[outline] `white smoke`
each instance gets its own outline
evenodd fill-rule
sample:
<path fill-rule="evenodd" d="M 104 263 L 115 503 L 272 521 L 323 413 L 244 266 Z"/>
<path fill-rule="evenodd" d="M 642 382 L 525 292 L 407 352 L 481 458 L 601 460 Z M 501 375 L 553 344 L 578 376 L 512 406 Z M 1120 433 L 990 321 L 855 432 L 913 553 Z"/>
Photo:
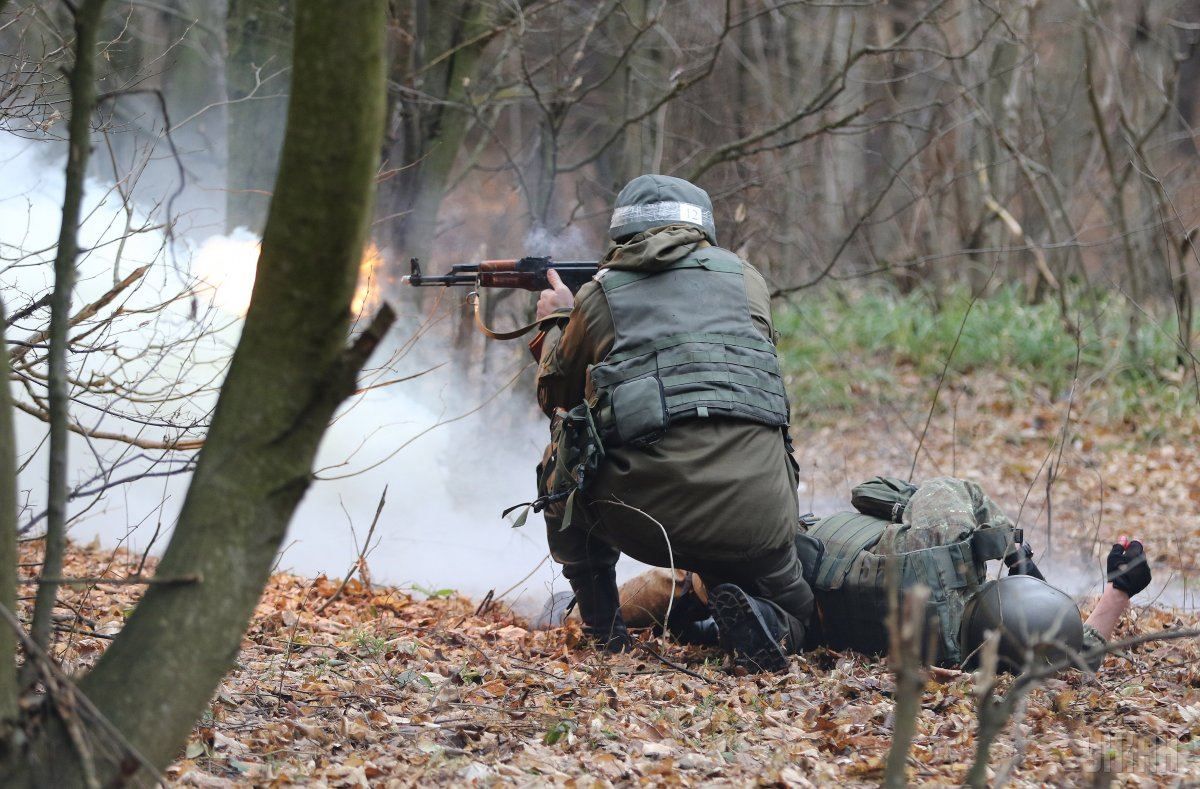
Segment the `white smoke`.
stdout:
<path fill-rule="evenodd" d="M 594 246 L 580 225 L 570 225 L 556 231 L 538 227 L 532 228 L 526 235 L 523 249 L 525 254 L 533 256 L 548 256 L 560 261 L 595 258 Z"/>
<path fill-rule="evenodd" d="M 358 555 L 350 524 L 362 544 L 384 486 L 388 497 L 367 560 L 374 580 L 435 590 L 450 588 L 476 596 L 515 587 L 505 600 L 526 611 L 538 606 L 550 590 L 567 588 L 547 555 L 543 520 L 535 514 L 521 530 L 500 519 L 500 510 L 535 496 L 534 468 L 548 437 L 545 419 L 535 410 L 526 384 L 504 388 L 520 365 L 467 379 L 460 365 L 447 365 L 407 382 L 370 390 L 343 409 L 321 445 L 317 461 L 318 477 L 294 517 L 280 565 L 304 574 L 344 575 Z M 93 301 L 139 265 L 154 266 L 126 303 L 129 309 L 148 308 L 201 278 L 196 305 L 187 299 L 130 322 L 111 342 L 129 356 L 167 337 L 208 332 L 184 354 L 164 357 L 153 372 L 160 383 L 183 371 L 189 381 L 219 379 L 237 337 L 252 274 L 256 237 L 245 232 L 170 243 L 160 230 L 136 233 L 117 243 L 127 226 L 154 224 L 137 210 L 131 218 L 107 183 L 88 182 L 82 238 L 84 249 L 76 306 Z M 0 134 L 0 252 L 3 291 L 10 314 L 54 284 L 50 264 L 58 231 L 63 184 L 61 159 L 45 159 L 37 145 Z M 73 502 L 73 539 L 161 552 L 182 502 L 189 478 L 185 474 L 141 479 Z M 93 479 L 102 466 L 121 464 L 119 479 L 149 468 L 164 470 L 159 453 L 139 452 L 114 442 L 90 441 L 71 435 L 72 478 L 76 483 Z M 27 499 L 26 521 L 44 509 L 46 423 L 18 412 L 18 446 L 25 464 L 19 481 Z M 433 366 L 454 354 L 450 322 L 441 322 L 391 368 L 372 373 L 370 383 L 408 376 Z M 526 252 L 564 259 L 595 256 L 581 232 L 572 228 L 562 233 L 530 232 Z M 1042 563 L 1050 580 L 1077 597 L 1098 592 L 1099 570 L 1059 560 Z M 1139 600 L 1195 608 L 1192 592 L 1164 572 Z M 845 508 L 848 491 L 806 490 L 802 484 L 801 502 L 821 515 Z M 199 419 L 215 401 L 215 390 L 191 395 L 179 408 Z M 124 426 L 75 405 L 73 415 L 97 430 Z M 22 321 L 10 340 L 42 327 L 40 316 Z M 376 366 L 408 338 L 399 336 L 373 360 Z M 103 373 L 108 356 L 96 355 L 86 370 Z M 622 578 L 643 569 L 627 558 L 619 567 Z"/>
<path fill-rule="evenodd" d="M 485 381 L 466 379 L 461 366 L 447 364 L 415 379 L 367 391 L 342 410 L 319 448 L 317 478 L 293 519 L 279 567 L 307 574 L 344 575 L 357 556 L 351 523 L 361 546 L 384 487 L 388 497 L 366 560 L 375 581 L 433 589 L 450 588 L 476 596 L 515 587 L 505 600 L 527 610 L 538 606 L 549 590 L 566 588 L 547 552 L 543 520 L 534 514 L 523 528 L 514 529 L 499 515 L 504 508 L 535 497 L 535 468 L 549 434 L 545 419 L 536 409 L 527 383 L 504 388 L 520 367 L 490 372 Z M 132 304 L 147 306 L 190 285 L 198 288 L 196 303 L 187 298 L 132 324 L 113 344 L 130 351 L 195 331 L 198 322 L 210 333 L 175 362 L 169 373 L 219 380 L 237 337 L 253 277 L 255 236 L 242 231 L 206 239 L 167 241 L 161 229 L 134 234 L 117 244 L 127 222 L 124 207 L 106 184 L 89 181 L 85 198 L 84 247 L 76 309 L 111 288 L 115 269 L 124 276 L 137 265 L 153 264 Z M 10 312 L 46 292 L 54 284 L 50 263 L 58 230 L 63 183 L 61 158 L 44 159 L 36 146 L 0 135 L 4 177 L 0 191 L 0 252 L 9 264 L 2 281 Z M 165 546 L 187 488 L 188 474 L 142 479 L 72 503 L 72 539 L 160 552 Z M 86 440 L 73 434 L 70 447 L 73 483 L 94 479 L 105 464 L 124 462 L 120 476 L 135 476 L 163 454 L 136 452 L 119 443 Z M 46 424 L 18 413 L 18 445 L 26 464 L 20 482 L 28 497 L 27 520 L 44 509 Z M 370 383 L 411 376 L 452 355 L 451 322 L 441 321 L 419 340 L 416 352 L 401 356 L 392 369 L 374 370 Z M 570 234 L 531 242 L 530 253 L 580 255 L 582 241 Z M 205 416 L 215 402 L 215 388 L 177 406 L 195 419 Z M 112 418 L 89 420 L 75 405 L 71 413 L 95 429 L 115 429 Z M 408 338 L 398 336 L 371 362 L 377 366 Z M 40 328 L 45 311 L 23 321 L 21 331 Z M 625 563 L 622 577 L 639 571 L 637 563 Z M 402 324 L 415 325 L 417 316 L 402 316 Z"/>

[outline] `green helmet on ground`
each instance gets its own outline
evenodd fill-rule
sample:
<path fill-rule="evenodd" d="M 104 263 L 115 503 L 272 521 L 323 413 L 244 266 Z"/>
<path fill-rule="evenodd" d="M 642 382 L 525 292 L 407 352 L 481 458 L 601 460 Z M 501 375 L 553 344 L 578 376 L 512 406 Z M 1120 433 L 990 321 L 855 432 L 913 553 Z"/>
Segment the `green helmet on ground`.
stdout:
<path fill-rule="evenodd" d="M 1083 626 L 1079 611 L 1074 601 L 1066 593 L 1034 577 L 1023 575 L 1010 575 L 987 583 L 967 601 L 963 614 L 960 635 L 965 667 L 975 667 L 989 633 L 999 631 L 998 668 L 1019 673 L 1030 666 L 1055 664 L 1080 653 L 1083 647 Z"/>
<path fill-rule="evenodd" d="M 671 176 L 648 174 L 635 177 L 622 189 L 617 198 L 609 228 L 609 236 L 619 244 L 646 230 L 672 225 L 689 225 L 701 229 L 710 243 L 717 244 L 711 201 L 706 191 L 685 180 Z"/>

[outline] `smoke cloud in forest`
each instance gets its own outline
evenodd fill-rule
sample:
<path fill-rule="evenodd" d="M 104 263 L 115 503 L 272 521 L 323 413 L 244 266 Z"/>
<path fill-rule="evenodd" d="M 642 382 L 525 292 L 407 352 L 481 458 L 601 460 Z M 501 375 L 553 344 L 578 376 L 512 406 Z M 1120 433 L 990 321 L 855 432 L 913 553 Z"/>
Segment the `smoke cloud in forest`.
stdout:
<path fill-rule="evenodd" d="M 464 349 L 453 344 L 454 320 L 433 321 L 419 341 L 391 369 L 377 370 L 369 384 L 410 376 L 453 358 L 459 359 L 408 381 L 372 389 L 343 408 L 325 438 L 317 458 L 318 477 L 294 516 L 279 567 L 305 573 L 342 577 L 353 564 L 385 486 L 388 498 L 366 558 L 373 580 L 430 590 L 453 589 L 475 596 L 513 589 L 505 599 L 526 612 L 538 607 L 549 591 L 567 588 L 547 554 L 543 521 L 535 514 L 522 529 L 514 529 L 499 516 L 503 508 L 535 497 L 534 468 L 547 439 L 546 419 L 535 409 L 521 354 L 493 354 L 486 372 L 469 370 Z M 107 183 L 88 183 L 83 244 L 93 250 L 83 257 L 76 306 L 91 302 L 113 285 L 115 256 L 121 251 L 120 275 L 147 263 L 155 264 L 127 305 L 146 307 L 195 283 L 196 297 L 176 302 L 109 339 L 121 348 L 134 349 L 157 338 L 185 335 L 199 320 L 209 329 L 203 339 L 171 362 L 196 383 L 220 377 L 233 347 L 252 282 L 258 239 L 242 229 L 227 236 L 167 240 L 160 229 L 136 233 L 118 245 L 129 217 Z M 53 284 L 48 262 L 58 231 L 62 186 L 61 159 L 45 157 L 39 145 L 0 137 L 0 157 L 6 177 L 0 188 L 0 252 L 6 260 L 6 292 L 36 299 Z M 148 477 L 113 488 L 101 497 L 80 497 L 73 505 L 73 539 L 161 552 L 186 493 L 188 476 Z M 122 444 L 71 437 L 71 464 L 75 484 L 96 478 L 102 466 L 120 464 L 122 478 L 150 468 L 162 471 L 161 453 L 135 451 Z M 26 521 L 44 509 L 46 424 L 23 413 L 17 413 Z M 575 227 L 559 233 L 534 230 L 526 236 L 525 252 L 565 259 L 596 256 L 594 245 Z M 1097 572 L 1054 561 L 1049 568 L 1055 581 L 1075 595 L 1096 591 Z M 845 507 L 845 491 L 805 491 L 818 514 Z M 215 403 L 215 391 L 193 395 L 181 407 L 202 418 Z M 113 417 L 98 417 L 76 405 L 72 414 L 93 429 L 119 429 Z M 402 328 L 372 362 L 379 365 L 408 341 Z M 41 327 L 41 313 L 20 322 L 11 339 Z M 401 305 L 403 327 L 419 326 L 422 318 L 411 305 Z M 10 261 L 34 250 L 39 265 L 12 267 Z M 622 579 L 643 569 L 627 558 L 619 567 Z M 132 226 L 154 223 L 135 212 Z M 452 304 L 458 294 L 445 294 L 441 307 Z"/>
<path fill-rule="evenodd" d="M 550 589 L 565 588 L 547 554 L 543 521 L 534 515 L 522 529 L 513 529 L 499 514 L 506 507 L 535 497 L 534 467 L 548 437 L 545 420 L 533 405 L 527 378 L 498 392 L 525 364 L 496 370 L 483 379 L 452 363 L 403 383 L 372 389 L 343 408 L 321 445 L 317 461 L 318 477 L 294 516 L 279 567 L 307 574 L 344 575 L 359 553 L 354 540 L 364 541 L 382 490 L 388 488 L 386 504 L 366 558 L 373 580 L 434 590 L 451 588 L 476 596 L 517 586 L 506 599 L 527 610 L 538 605 Z M 159 229 L 136 233 L 118 245 L 127 217 L 108 183 L 88 181 L 83 246 L 95 248 L 82 258 L 76 310 L 112 286 L 115 255 L 121 247 L 120 275 L 147 263 L 155 264 L 128 305 L 148 306 L 194 283 L 199 307 L 185 298 L 110 341 L 131 352 L 137 345 L 181 335 L 201 320 L 212 330 L 201 347 L 189 351 L 188 377 L 219 378 L 233 349 L 252 285 L 258 239 L 246 231 L 170 242 Z M 0 156 L 6 176 L 0 195 L 3 256 L 11 260 L 36 250 L 49 250 L 26 259 L 40 264 L 9 269 L 5 283 L 9 293 L 34 300 L 52 286 L 49 258 L 58 232 L 62 189 L 62 160 L 45 156 L 41 146 L 0 137 Z M 72 504 L 72 539 L 161 552 L 187 492 L 187 474 L 138 480 L 116 487 L 98 500 L 83 496 Z M 149 470 L 162 453 L 141 452 L 113 442 L 89 441 L 71 434 L 72 484 L 95 478 L 103 466 L 121 463 L 122 478 Z M 28 500 L 23 522 L 44 509 L 46 423 L 18 412 L 18 442 L 24 466 L 20 486 Z M 376 371 L 372 383 L 405 377 L 429 368 L 453 355 L 451 321 L 436 321 L 394 369 Z M 530 239 L 530 250 L 559 257 L 584 254 L 581 239 L 569 234 Z M 200 419 L 215 405 L 215 391 L 190 398 L 180 407 Z M 72 415 L 94 430 L 121 430 L 115 418 L 91 419 L 75 405 Z M 40 327 L 44 312 L 18 323 L 13 338 Z M 372 363 L 380 363 L 407 340 L 401 331 Z M 417 325 L 419 315 L 402 315 L 402 325 Z M 630 562 L 623 576 L 639 570 Z M 10 312 L 25 305 L 9 302 Z"/>
<path fill-rule="evenodd" d="M 523 248 L 528 255 L 548 256 L 556 260 L 586 259 L 595 256 L 595 249 L 585 233 L 579 225 L 572 225 L 555 232 L 542 228 L 533 228 L 526 235 Z"/>

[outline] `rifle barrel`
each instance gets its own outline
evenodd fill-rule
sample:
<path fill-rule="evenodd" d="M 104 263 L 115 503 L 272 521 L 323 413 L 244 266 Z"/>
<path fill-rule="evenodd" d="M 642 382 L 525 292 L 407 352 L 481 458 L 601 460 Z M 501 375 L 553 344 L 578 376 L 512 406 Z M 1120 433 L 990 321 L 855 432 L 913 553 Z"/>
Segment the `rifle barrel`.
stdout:
<path fill-rule="evenodd" d="M 472 285 L 475 281 L 475 276 L 450 274 L 448 275 L 435 276 L 419 275 L 406 275 L 401 278 L 401 283 L 415 286 L 432 286 L 436 285 L 449 286 Z"/>
<path fill-rule="evenodd" d="M 546 272 L 551 269 L 558 271 L 564 282 L 574 292 L 596 272 L 598 267 L 598 261 L 554 261 L 547 257 L 527 257 L 519 259 L 484 260 L 478 263 L 461 263 L 452 265 L 448 274 L 430 276 L 423 273 L 417 259 L 411 260 L 411 273 L 401 278 L 401 283 L 413 286 L 470 286 L 512 288 L 538 290 L 547 287 Z"/>

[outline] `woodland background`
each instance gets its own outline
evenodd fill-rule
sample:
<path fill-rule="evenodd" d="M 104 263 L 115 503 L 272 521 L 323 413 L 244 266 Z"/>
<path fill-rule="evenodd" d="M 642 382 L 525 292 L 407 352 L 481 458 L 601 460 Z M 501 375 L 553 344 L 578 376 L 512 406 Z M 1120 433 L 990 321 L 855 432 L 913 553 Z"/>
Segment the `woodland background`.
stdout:
<path fill-rule="evenodd" d="M 1200 82 L 1200 5 L 1186 0 L 541 0 L 363 0 L 335 4 L 257 0 L 0 0 L 0 180 L 33 166 L 62 179 L 52 240 L 41 240 L 33 197 L 0 201 L 0 283 L 8 356 L 0 420 L 0 630 L 0 762 L 10 783 L 179 782 L 709 782 L 1072 782 L 1095 785 L 1196 779 L 1200 714 L 1190 579 L 1200 550 L 1200 496 L 1194 483 L 1200 372 L 1195 356 Z M 1100 558 L 1118 532 L 1145 538 L 1161 583 L 1119 635 L 1134 640 L 1096 674 L 1040 681 L 915 674 L 904 665 L 818 650 L 778 678 L 728 677 L 710 655 L 658 641 L 636 656 L 609 661 L 581 650 L 571 629 L 536 633 L 499 598 L 477 606 L 447 589 L 395 590 L 370 583 L 371 523 L 349 580 L 271 574 L 325 427 L 382 387 L 403 387 L 444 363 L 482 408 L 500 397 L 530 404 L 492 418 L 491 427 L 534 418 L 524 348 L 482 343 L 459 294 L 414 293 L 399 282 L 413 256 L 435 271 L 455 262 L 527 254 L 599 257 L 615 192 L 643 171 L 689 177 L 712 194 L 720 242 L 756 264 L 773 288 L 806 495 L 814 507 L 873 473 L 974 476 L 1022 521 L 1046 563 L 1084 592 L 1098 588 Z M 133 484 L 184 478 L 191 484 L 177 522 L 149 516 L 137 529 L 173 532 L 163 557 L 69 544 L 68 530 L 91 512 L 120 507 Z M 499 325 L 529 318 L 531 295 L 489 293 L 484 317 Z M 39 431 L 32 442 L 12 427 L 12 408 Z"/>

